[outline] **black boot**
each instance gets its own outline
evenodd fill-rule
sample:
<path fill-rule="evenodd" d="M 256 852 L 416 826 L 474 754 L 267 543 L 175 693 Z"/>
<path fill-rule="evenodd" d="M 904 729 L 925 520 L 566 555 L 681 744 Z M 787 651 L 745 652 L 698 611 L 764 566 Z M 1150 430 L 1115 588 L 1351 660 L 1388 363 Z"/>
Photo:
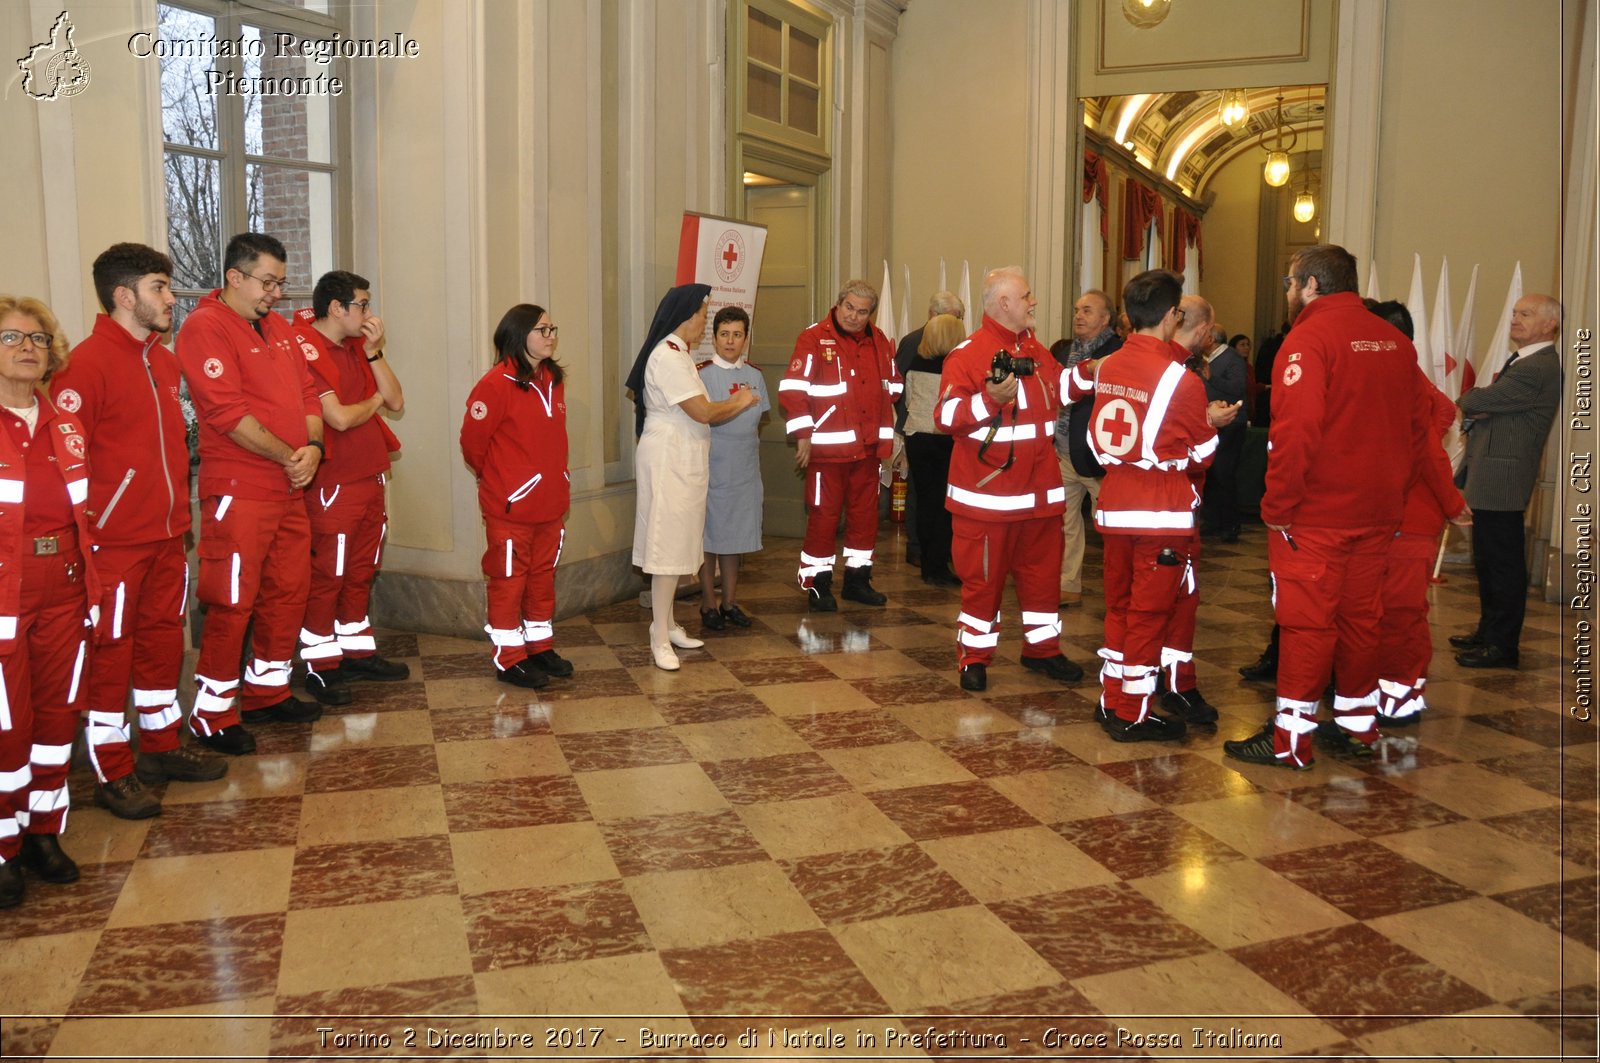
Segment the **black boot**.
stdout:
<path fill-rule="evenodd" d="M 838 608 L 838 603 L 831 590 L 832 582 L 832 571 L 820 573 L 813 577 L 812 584 L 808 590 L 809 608 L 811 612 L 835 612 Z"/>
<path fill-rule="evenodd" d="M 845 599 L 872 606 L 882 606 L 886 604 L 887 597 L 873 588 L 871 584 L 872 565 L 855 568 L 846 567 L 842 595 Z"/>

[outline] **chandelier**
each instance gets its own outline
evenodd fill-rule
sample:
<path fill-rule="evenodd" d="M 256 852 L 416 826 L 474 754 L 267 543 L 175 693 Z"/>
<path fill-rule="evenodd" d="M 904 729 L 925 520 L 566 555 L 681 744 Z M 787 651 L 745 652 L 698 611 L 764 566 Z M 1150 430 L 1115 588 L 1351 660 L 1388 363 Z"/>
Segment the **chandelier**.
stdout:
<path fill-rule="evenodd" d="M 1222 95 L 1219 105 L 1219 119 L 1224 126 L 1231 129 L 1242 124 L 1249 115 L 1249 109 L 1245 89 L 1226 90 Z"/>
<path fill-rule="evenodd" d="M 1271 187 L 1281 187 L 1288 182 L 1291 170 L 1289 153 L 1297 142 L 1298 133 L 1284 122 L 1282 105 L 1283 99 L 1281 91 L 1276 97 L 1275 125 L 1272 132 L 1273 146 L 1267 150 L 1267 159 L 1263 168 L 1264 181 Z M 1263 134 L 1262 147 L 1266 147 L 1267 134 Z M 1285 133 L 1289 138 L 1285 144 Z"/>

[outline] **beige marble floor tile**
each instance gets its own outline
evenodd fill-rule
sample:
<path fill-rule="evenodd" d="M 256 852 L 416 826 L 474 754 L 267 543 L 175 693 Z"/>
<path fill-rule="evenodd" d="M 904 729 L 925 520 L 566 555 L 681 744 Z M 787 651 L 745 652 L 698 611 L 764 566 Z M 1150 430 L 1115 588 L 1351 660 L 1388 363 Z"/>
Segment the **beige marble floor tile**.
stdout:
<path fill-rule="evenodd" d="M 874 710 L 878 708 L 877 704 L 842 679 L 836 680 L 773 684 L 745 688 L 779 716 L 801 715 L 828 712 Z"/>
<path fill-rule="evenodd" d="M 169 784 L 162 798 L 163 804 L 183 804 L 299 795 L 304 792 L 309 755 L 305 753 L 281 754 L 227 758 L 229 770 L 221 779 L 203 782 L 177 782 Z"/>
<path fill-rule="evenodd" d="M 775 863 L 749 863 L 713 869 L 650 873 L 629 877 L 624 884 L 657 949 L 690 948 L 793 931 L 820 929 L 823 924 Z"/>
<path fill-rule="evenodd" d="M 490 659 L 492 649 L 486 637 L 472 639 L 430 634 L 416 634 L 416 638 L 419 656 L 430 656 L 449 655 L 475 652 L 484 654 L 487 663 Z"/>
<path fill-rule="evenodd" d="M 1183 1050 L 1199 1055 L 1255 1056 L 1258 1052 L 1248 1049 L 1205 1049 L 1195 1045 L 1194 1027 L 1223 1032 L 1234 1026 L 1249 1034 L 1281 1037 L 1282 1048 L 1259 1054 L 1263 1058 L 1304 1051 L 1344 1040 L 1342 1033 L 1308 1014 L 1306 1009 L 1234 959 L 1222 953 L 1209 953 L 1075 979 L 1073 985 L 1106 1014 L 1125 1014 L 1134 1009 L 1148 1017 L 1126 1020 L 1124 1026 L 1136 1033 L 1178 1034 Z M 1203 1017 L 1235 1015 L 1244 1010 L 1261 1018 L 1230 1020 Z M 1166 1049 L 1158 1054 L 1179 1055 L 1177 1051 Z"/>
<path fill-rule="evenodd" d="M 966 999 L 1028 989 L 1060 981 L 1060 975 L 986 907 L 966 907 L 852 923 L 834 928 L 834 937 L 895 1011 L 912 1011 Z"/>
<path fill-rule="evenodd" d="M 1154 808 L 1155 804 L 1134 790 L 1092 767 L 1074 765 L 1064 768 L 989 779 L 992 787 L 1046 824 L 1111 815 Z"/>
<path fill-rule="evenodd" d="M 851 793 L 826 797 L 742 806 L 735 810 L 764 848 L 776 859 L 790 859 L 851 849 L 883 847 L 907 842 L 911 839 L 869 800 L 859 794 Z"/>
<path fill-rule="evenodd" d="M 0 966 L 0 1010 L 7 1014 L 61 1015 L 73 998 L 101 936 L 101 931 L 97 929 L 63 934 L 22 937 L 5 941 L 0 947 L 4 959 Z M 29 882 L 29 888 L 37 888 L 37 882 Z"/>
<path fill-rule="evenodd" d="M 1361 836 L 1316 813 L 1275 793 L 1258 793 L 1172 806 L 1173 812 L 1238 850 L 1252 857 L 1261 857 L 1299 849 L 1358 840 Z"/>
<path fill-rule="evenodd" d="M 1500 1002 L 1594 981 L 1597 958 L 1595 951 L 1484 896 L 1368 920 L 1368 925 Z"/>
<path fill-rule="evenodd" d="M 448 830 L 441 786 L 416 786 L 305 795 L 302 801 L 298 845 L 307 846 L 343 842 L 384 840 L 418 835 L 445 834 Z"/>
<path fill-rule="evenodd" d="M 944 869 L 980 901 L 987 903 L 1119 881 L 1112 873 L 1048 827 L 1041 826 L 923 841 L 920 846 Z"/>
<path fill-rule="evenodd" d="M 467 944 L 466 927 L 459 896 L 451 894 L 405 900 L 290 911 L 286 917 L 278 989 L 279 996 L 358 986 L 375 985 L 473 973 Z"/>
<path fill-rule="evenodd" d="M 618 729 L 665 726 L 665 721 L 646 697 L 641 694 L 549 703 L 547 710 L 551 729 L 556 734 L 578 733 Z"/>
<path fill-rule="evenodd" d="M 620 875 L 596 823 L 589 821 L 455 833 L 449 836 L 460 891 L 466 895 L 495 891 L 611 879 Z"/>
<path fill-rule="evenodd" d="M 312 753 L 325 753 L 346 749 L 425 744 L 434 742 L 429 712 L 425 711 L 396 711 L 392 712 L 351 713 L 334 716 L 327 715 L 313 724 L 310 749 Z"/>
<path fill-rule="evenodd" d="M 527 736 L 439 743 L 436 747 L 441 782 L 445 784 L 547 775 L 570 774 L 570 769 L 555 737 L 548 735 Z"/>
<path fill-rule="evenodd" d="M 710 811 L 729 807 L 728 802 L 702 768 L 696 763 L 685 763 L 580 773 L 574 776 L 593 815 L 598 820 L 620 819 L 694 811 Z"/>
<path fill-rule="evenodd" d="M 109 928 L 204 920 L 229 916 L 283 911 L 288 905 L 295 850 L 289 847 L 138 860 L 134 863 L 109 918 Z"/>
<path fill-rule="evenodd" d="M 1420 1058 L 1493 1059 L 1557 1058 L 1561 1048 L 1557 1032 L 1526 1018 L 1506 1015 L 1497 1009 L 1496 1016 L 1453 1017 L 1428 1020 L 1370 1034 L 1357 1038 L 1356 1043 L 1369 1053 L 1393 1059 Z"/>
<path fill-rule="evenodd" d="M 500 705 L 504 707 L 520 702 L 531 704 L 540 702 L 536 691 L 522 690 L 501 683 L 491 672 L 470 678 L 426 680 L 424 686 L 429 705 L 435 709 Z"/>
<path fill-rule="evenodd" d="M 622 667 L 620 659 L 611 647 L 606 645 L 584 645 L 569 647 L 562 646 L 559 629 L 556 634 L 555 647 L 561 655 L 573 664 L 575 673 L 574 683 L 581 683 L 585 672 L 615 669 Z"/>
<path fill-rule="evenodd" d="M 626 1052 L 637 1046 L 638 1020 L 625 1020 L 619 1017 L 641 1015 L 666 1016 L 687 1014 L 657 953 L 650 952 L 564 963 L 519 967 L 479 973 L 475 980 L 482 1015 L 617 1016 L 597 1023 L 606 1027 L 610 1038 L 627 1038 L 627 1045 L 607 1045 L 607 1055 L 618 1050 Z M 649 1021 L 652 1028 L 691 1032 L 689 1023 L 671 1024 L 657 1017 Z"/>
<path fill-rule="evenodd" d="M 851 749 L 821 750 L 820 754 L 848 781 L 859 790 L 866 792 L 943 783 L 972 781 L 976 776 L 940 750 L 921 742 L 906 742 Z"/>
<path fill-rule="evenodd" d="M 760 716 L 705 723 L 677 725 L 672 729 L 697 761 L 705 762 L 732 759 L 758 758 L 786 754 L 811 752 L 811 747 L 780 719 L 772 716 Z"/>
<path fill-rule="evenodd" d="M 63 1022 L 50 1046 L 51 1058 L 82 1058 L 163 1059 L 170 1058 L 211 1059 L 266 1058 L 270 1051 L 274 998 L 269 996 L 168 1009 L 123 1017 L 72 1018 Z"/>
<path fill-rule="evenodd" d="M 884 676 L 926 673 L 927 669 L 920 663 L 895 650 L 876 650 L 866 653 L 829 654 L 815 658 L 833 673 L 843 679 L 857 679 Z"/>
<path fill-rule="evenodd" d="M 1345 779 L 1362 780 L 1371 777 L 1363 768 L 1327 755 L 1317 755 L 1310 771 L 1294 771 L 1279 766 L 1247 764 L 1227 757 L 1221 743 L 1236 737 L 1247 737 L 1259 728 L 1259 722 L 1253 722 L 1251 726 L 1234 726 L 1226 731 L 1222 726 L 1214 741 L 1186 750 L 1211 761 L 1237 774 L 1250 783 L 1267 791 L 1280 792 L 1312 785 L 1331 785 Z"/>
<path fill-rule="evenodd" d="M 664 671 L 651 664 L 628 669 L 629 674 L 645 694 L 669 694 L 675 692 L 743 689 L 742 685 L 724 665 L 708 658 L 703 651 L 690 651 L 691 654 L 700 654 L 700 660 L 690 659 L 690 663 L 675 672 Z"/>
<path fill-rule="evenodd" d="M 1390 782 L 1470 818 L 1483 818 L 1558 804 L 1559 799 L 1543 793 L 1513 779 L 1498 775 L 1474 764 L 1463 763 L 1429 767 L 1390 778 Z"/>
<path fill-rule="evenodd" d="M 1018 731 L 1021 727 L 1017 720 L 991 707 L 981 699 L 969 698 L 910 705 L 887 706 L 886 711 L 923 738 L 932 741 L 961 736 Z"/>
<path fill-rule="evenodd" d="M 1129 882 L 1144 896 L 1221 948 L 1230 948 L 1345 924 L 1353 921 L 1342 912 L 1251 859 L 1213 863 L 1201 863 Z"/>
<path fill-rule="evenodd" d="M 927 647 L 948 647 L 951 651 L 951 663 L 954 668 L 955 650 L 950 626 L 941 624 L 912 624 L 900 626 L 873 626 L 872 636 L 886 645 L 898 650 Z"/>
<path fill-rule="evenodd" d="M 147 835 L 154 824 L 154 820 L 126 821 L 113 816 L 110 812 L 93 806 L 71 809 L 67 832 L 61 838 L 62 848 L 81 864 L 121 862 L 134 860 L 143 847 Z M 178 788 L 174 787 L 169 790 L 169 795 Z"/>
<path fill-rule="evenodd" d="M 1509 735 L 1502 731 L 1476 723 L 1458 716 L 1434 715 L 1435 710 L 1431 705 L 1424 722 L 1415 732 L 1426 747 L 1462 760 L 1471 761 L 1537 751 L 1546 748 L 1536 743 Z M 1430 701 L 1434 700 L 1430 689 Z"/>
<path fill-rule="evenodd" d="M 797 656 L 799 652 L 795 646 L 779 635 L 744 635 L 737 638 L 723 638 L 707 640 L 706 652 L 719 661 L 735 661 L 753 659 L 766 659 Z"/>
<path fill-rule="evenodd" d="M 1048 733 L 1051 741 L 1072 753 L 1087 764 L 1094 765 L 1142 759 L 1171 753 L 1184 749 L 1181 745 L 1163 742 L 1121 743 L 1112 741 L 1098 724 L 1091 721 L 1070 723 L 1042 729 Z"/>
<path fill-rule="evenodd" d="M 1490 894 L 1577 877 L 1594 871 L 1563 860 L 1553 853 L 1519 840 L 1479 822 L 1465 821 L 1377 837 L 1375 841 L 1426 867 L 1433 869 L 1481 893 Z"/>

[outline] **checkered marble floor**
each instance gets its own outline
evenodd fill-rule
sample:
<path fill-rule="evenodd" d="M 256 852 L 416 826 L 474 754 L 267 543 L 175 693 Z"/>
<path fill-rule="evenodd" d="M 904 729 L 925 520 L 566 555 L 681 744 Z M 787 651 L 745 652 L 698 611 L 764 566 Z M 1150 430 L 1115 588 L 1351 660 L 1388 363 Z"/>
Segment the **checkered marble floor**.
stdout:
<path fill-rule="evenodd" d="M 578 674 L 534 694 L 495 683 L 483 643 L 391 632 L 379 649 L 411 664 L 412 682 L 358 687 L 355 703 L 314 723 L 259 728 L 260 749 L 219 782 L 169 786 L 161 818 L 130 824 L 93 807 L 88 776 L 76 772 L 66 849 L 84 866 L 80 883 L 57 888 L 29 879 L 27 900 L 0 919 L 0 1047 L 7 1056 L 405 1058 L 520 1055 L 524 1057 L 1049 1055 L 1593 1056 L 1596 1002 L 1596 730 L 1562 716 L 1559 618 L 1553 607 L 1531 602 L 1520 671 L 1470 673 L 1455 667 L 1444 640 L 1476 619 L 1471 571 L 1456 567 L 1434 592 L 1437 648 L 1428 718 L 1362 763 L 1325 756 L 1306 774 L 1225 760 L 1221 742 L 1252 733 L 1270 708 L 1271 689 L 1238 681 L 1235 668 L 1256 658 L 1271 624 L 1260 529 L 1232 547 L 1206 545 L 1197 654 L 1203 692 L 1223 710 L 1220 726 L 1177 745 L 1114 745 L 1092 721 L 1094 682 L 1061 687 L 1019 668 L 1013 604 L 986 694 L 961 692 L 952 662 L 956 593 L 924 586 L 903 559 L 900 531 L 885 527 L 875 581 L 891 604 L 811 616 L 791 579 L 797 542 L 778 539 L 746 564 L 739 597 L 755 626 L 712 633 L 674 675 L 650 666 L 646 613 L 630 600 L 559 624 L 557 643 Z M 1102 615 L 1094 602 L 1064 613 L 1069 657 L 1090 662 Z M 697 634 L 698 601 L 680 601 L 677 617 Z"/>

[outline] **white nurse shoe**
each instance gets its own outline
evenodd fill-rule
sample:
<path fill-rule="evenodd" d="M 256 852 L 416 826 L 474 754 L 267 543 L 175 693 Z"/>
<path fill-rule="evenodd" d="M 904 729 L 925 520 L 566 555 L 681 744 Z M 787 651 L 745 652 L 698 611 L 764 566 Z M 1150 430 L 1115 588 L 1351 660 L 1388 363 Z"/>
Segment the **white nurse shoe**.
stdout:
<path fill-rule="evenodd" d="M 680 662 L 670 645 L 657 644 L 652 646 L 653 663 L 659 668 L 666 671 L 676 671 L 680 669 Z"/>
<path fill-rule="evenodd" d="M 696 649 L 704 646 L 704 641 L 689 636 L 682 626 L 675 625 L 669 629 L 669 638 L 672 646 L 682 649 Z"/>

